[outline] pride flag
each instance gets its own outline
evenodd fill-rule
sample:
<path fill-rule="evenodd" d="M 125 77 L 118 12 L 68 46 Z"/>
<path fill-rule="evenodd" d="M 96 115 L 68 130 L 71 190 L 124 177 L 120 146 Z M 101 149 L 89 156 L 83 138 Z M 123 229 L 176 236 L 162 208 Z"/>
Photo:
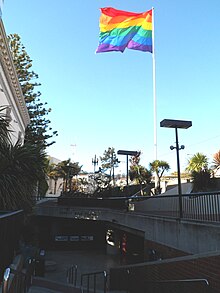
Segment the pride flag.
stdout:
<path fill-rule="evenodd" d="M 119 10 L 109 7 L 105 8 L 101 8 L 100 25 L 99 44 L 96 53 L 106 52 L 113 51 L 117 51 L 124 52 L 126 47 L 130 49 L 138 50 L 146 52 L 153 52 L 152 43 L 152 10 L 142 13 L 136 13 Z"/>

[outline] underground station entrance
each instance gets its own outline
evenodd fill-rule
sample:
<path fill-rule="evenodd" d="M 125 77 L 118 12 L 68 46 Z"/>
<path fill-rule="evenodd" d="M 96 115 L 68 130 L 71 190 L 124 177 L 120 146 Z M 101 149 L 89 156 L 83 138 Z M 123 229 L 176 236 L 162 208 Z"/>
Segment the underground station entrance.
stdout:
<path fill-rule="evenodd" d="M 135 263 L 144 261 L 144 232 L 134 230 L 114 223 L 103 222 L 91 220 L 86 220 L 38 216 L 34 218 L 34 219 L 39 246 L 43 249 L 48 250 L 98 250 L 111 255 L 119 255 L 122 264 Z"/>

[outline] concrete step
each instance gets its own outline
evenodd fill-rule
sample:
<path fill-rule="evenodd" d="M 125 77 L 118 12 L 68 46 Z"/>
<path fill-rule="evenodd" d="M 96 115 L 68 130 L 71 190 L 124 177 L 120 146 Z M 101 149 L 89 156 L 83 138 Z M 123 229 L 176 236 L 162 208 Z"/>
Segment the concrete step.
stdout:
<path fill-rule="evenodd" d="M 56 291 L 51 289 L 35 286 L 33 286 L 29 288 L 28 293 L 60 293 L 60 291 Z"/>
<path fill-rule="evenodd" d="M 34 277 L 32 283 L 32 285 L 29 290 L 28 293 L 39 293 L 43 292 L 48 293 L 81 293 L 81 290 L 70 285 L 62 283 L 49 280 L 44 278 L 38 277 Z"/>

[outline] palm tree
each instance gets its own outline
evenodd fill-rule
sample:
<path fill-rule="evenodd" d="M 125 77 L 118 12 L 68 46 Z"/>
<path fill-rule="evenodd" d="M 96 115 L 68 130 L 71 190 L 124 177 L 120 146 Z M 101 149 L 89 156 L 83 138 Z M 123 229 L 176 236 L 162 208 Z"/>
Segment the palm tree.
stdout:
<path fill-rule="evenodd" d="M 14 146 L 10 140 L 10 136 L 9 123 L 5 114 L 4 113 L 5 107 L 1 107 L 0 110 L 0 209 L 7 210 L 14 210 L 21 209 L 28 210 L 32 207 L 33 201 L 32 196 L 37 190 L 38 183 L 45 181 L 45 153 L 40 149 L 33 145 L 29 144 L 22 145 L 18 141 Z"/>
<path fill-rule="evenodd" d="M 194 185 L 193 190 L 195 192 L 201 191 L 205 191 L 209 189 L 211 183 L 210 178 L 210 172 L 208 169 L 208 160 L 207 156 L 199 152 L 197 153 L 189 159 L 187 169 L 186 167 L 186 171 L 190 172 L 192 177 L 193 177 L 193 181 Z"/>
<path fill-rule="evenodd" d="M 0 143 L 0 209 L 7 210 L 15 210 L 19 209 L 30 210 L 33 204 L 33 196 L 37 191 L 37 187 L 39 182 L 45 179 L 45 174 L 44 170 L 45 162 L 45 153 L 40 149 L 30 144 L 26 144 L 22 146 L 18 142 L 14 145 L 11 143 Z"/>
<path fill-rule="evenodd" d="M 186 169 L 187 171 L 192 172 L 194 172 L 193 171 L 198 173 L 202 171 L 207 169 L 208 167 L 208 160 L 207 156 L 199 152 L 194 155 L 188 160 L 188 165 Z"/>
<path fill-rule="evenodd" d="M 82 166 L 80 166 L 78 162 L 74 162 L 72 163 L 70 159 L 67 160 L 61 161 L 61 162 L 57 164 L 56 168 L 58 173 L 60 174 L 59 178 L 63 178 L 63 192 L 66 192 L 69 185 L 69 190 L 71 190 L 72 177 L 78 175 L 81 170 Z"/>
<path fill-rule="evenodd" d="M 148 169 L 143 166 L 139 165 L 132 165 L 130 168 L 129 172 L 130 180 L 133 181 L 134 181 L 141 186 L 141 193 L 143 196 L 142 184 L 146 185 L 150 183 L 151 182 L 151 178 L 152 176 L 151 172 L 147 170 Z"/>
<path fill-rule="evenodd" d="M 53 179 L 55 184 L 54 183 L 54 188 L 53 193 L 56 194 L 57 188 L 57 182 L 59 178 L 63 178 L 63 173 L 61 169 L 58 165 L 54 164 L 49 164 L 47 170 L 47 174 L 49 178 Z"/>
<path fill-rule="evenodd" d="M 156 193 L 161 193 L 161 189 L 160 185 L 161 179 L 165 171 L 168 171 L 170 169 L 170 165 L 165 161 L 161 160 L 155 160 L 151 163 L 150 164 L 150 169 L 152 173 L 155 172 L 157 178 L 156 179 L 158 180 L 155 180 L 156 184 L 155 188 Z"/>

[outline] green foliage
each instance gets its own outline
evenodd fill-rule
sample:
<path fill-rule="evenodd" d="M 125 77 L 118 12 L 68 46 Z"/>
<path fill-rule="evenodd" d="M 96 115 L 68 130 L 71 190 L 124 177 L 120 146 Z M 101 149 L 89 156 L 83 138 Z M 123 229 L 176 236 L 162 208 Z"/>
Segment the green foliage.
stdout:
<path fill-rule="evenodd" d="M 118 168 L 119 161 L 116 155 L 115 150 L 113 147 L 109 147 L 106 151 L 105 149 L 103 156 L 100 157 L 101 163 L 101 167 L 104 172 L 105 172 L 109 171 L 110 175 L 110 178 L 112 178 L 114 184 L 114 170 L 117 166 Z"/>
<path fill-rule="evenodd" d="M 156 179 L 155 177 L 157 184 L 156 189 L 156 193 L 161 193 L 160 183 L 161 181 L 161 177 L 163 176 L 164 172 L 169 170 L 170 169 L 170 165 L 165 161 L 161 160 L 155 160 L 151 163 L 150 164 L 150 169 L 153 174 L 153 172 L 156 173 Z"/>
<path fill-rule="evenodd" d="M 129 173 L 130 179 L 131 181 L 135 181 L 136 184 L 141 184 L 139 185 L 145 184 L 145 185 L 150 183 L 151 181 L 151 177 L 152 175 L 150 171 L 145 168 L 146 167 L 139 165 L 135 165 L 137 166 L 131 166 L 130 169 Z"/>
<path fill-rule="evenodd" d="M 56 188 L 57 180 L 60 178 L 64 179 L 63 180 L 63 191 L 65 192 L 68 190 L 66 189 L 72 190 L 72 178 L 80 173 L 82 166 L 80 166 L 78 162 L 76 162 L 72 163 L 70 159 L 59 162 L 58 164 L 49 164 L 47 170 L 47 176 L 55 181 L 54 191 L 54 195 L 56 192 Z"/>
<path fill-rule="evenodd" d="M 26 130 L 25 141 L 30 143 L 35 144 L 43 148 L 47 147 L 56 142 L 54 141 L 50 141 L 50 139 L 57 135 L 57 131 L 52 131 L 52 128 L 50 126 L 51 121 L 47 117 L 51 109 L 46 107 L 47 103 L 42 102 L 40 98 L 41 94 L 39 90 L 36 90 L 41 84 L 37 82 L 38 76 L 32 69 L 32 61 L 30 57 L 27 53 L 24 46 L 21 42 L 20 36 L 16 34 L 10 34 L 8 37 L 9 45 L 12 55 L 13 60 L 17 73 L 18 77 L 28 110 L 31 121 Z"/>
<path fill-rule="evenodd" d="M 145 167 L 140 165 L 140 158 L 141 152 L 138 152 L 138 155 L 130 157 L 130 162 L 131 164 L 129 172 L 130 179 L 131 181 L 135 181 L 136 184 L 140 184 L 140 185 L 144 184 L 146 185 L 150 183 L 152 174 L 150 174 L 152 173 L 145 168 Z"/>
<path fill-rule="evenodd" d="M 155 160 L 151 163 L 150 164 L 150 169 L 151 171 L 156 173 L 159 179 L 163 176 L 164 172 L 169 170 L 170 168 L 169 164 L 165 161 L 161 160 Z"/>
<path fill-rule="evenodd" d="M 99 172 L 100 173 L 96 173 L 93 178 L 95 187 L 94 194 L 93 192 L 94 196 L 96 196 L 100 193 L 109 189 L 110 189 L 110 187 L 111 177 L 107 174 Z"/>
<path fill-rule="evenodd" d="M 208 169 L 208 160 L 207 156 L 199 152 L 194 155 L 188 160 L 188 165 L 186 169 L 186 171 L 191 172 L 198 172 L 198 173 L 204 170 Z"/>
<path fill-rule="evenodd" d="M 208 160 L 207 156 L 199 152 L 194 155 L 188 160 L 188 165 L 186 169 L 186 171 L 190 172 L 193 179 L 193 185 L 194 183 L 193 191 L 195 192 L 208 191 L 211 185 L 211 181 L 210 176 L 211 178 L 210 170 L 208 170 Z"/>
<path fill-rule="evenodd" d="M 0 148 L 0 209 L 7 210 L 17 210 L 19 209 L 30 210 L 33 204 L 32 197 L 37 191 L 38 182 L 40 182 L 45 179 L 44 167 L 45 159 L 45 153 L 39 148 L 30 144 L 26 144 L 22 146 L 18 143 L 14 145 L 10 143 L 0 143 Z"/>
<path fill-rule="evenodd" d="M 211 183 L 210 172 L 209 170 L 203 170 L 198 172 L 194 171 L 192 172 L 193 184 L 194 184 L 193 188 L 193 192 L 202 192 L 209 191 L 211 187 Z"/>

